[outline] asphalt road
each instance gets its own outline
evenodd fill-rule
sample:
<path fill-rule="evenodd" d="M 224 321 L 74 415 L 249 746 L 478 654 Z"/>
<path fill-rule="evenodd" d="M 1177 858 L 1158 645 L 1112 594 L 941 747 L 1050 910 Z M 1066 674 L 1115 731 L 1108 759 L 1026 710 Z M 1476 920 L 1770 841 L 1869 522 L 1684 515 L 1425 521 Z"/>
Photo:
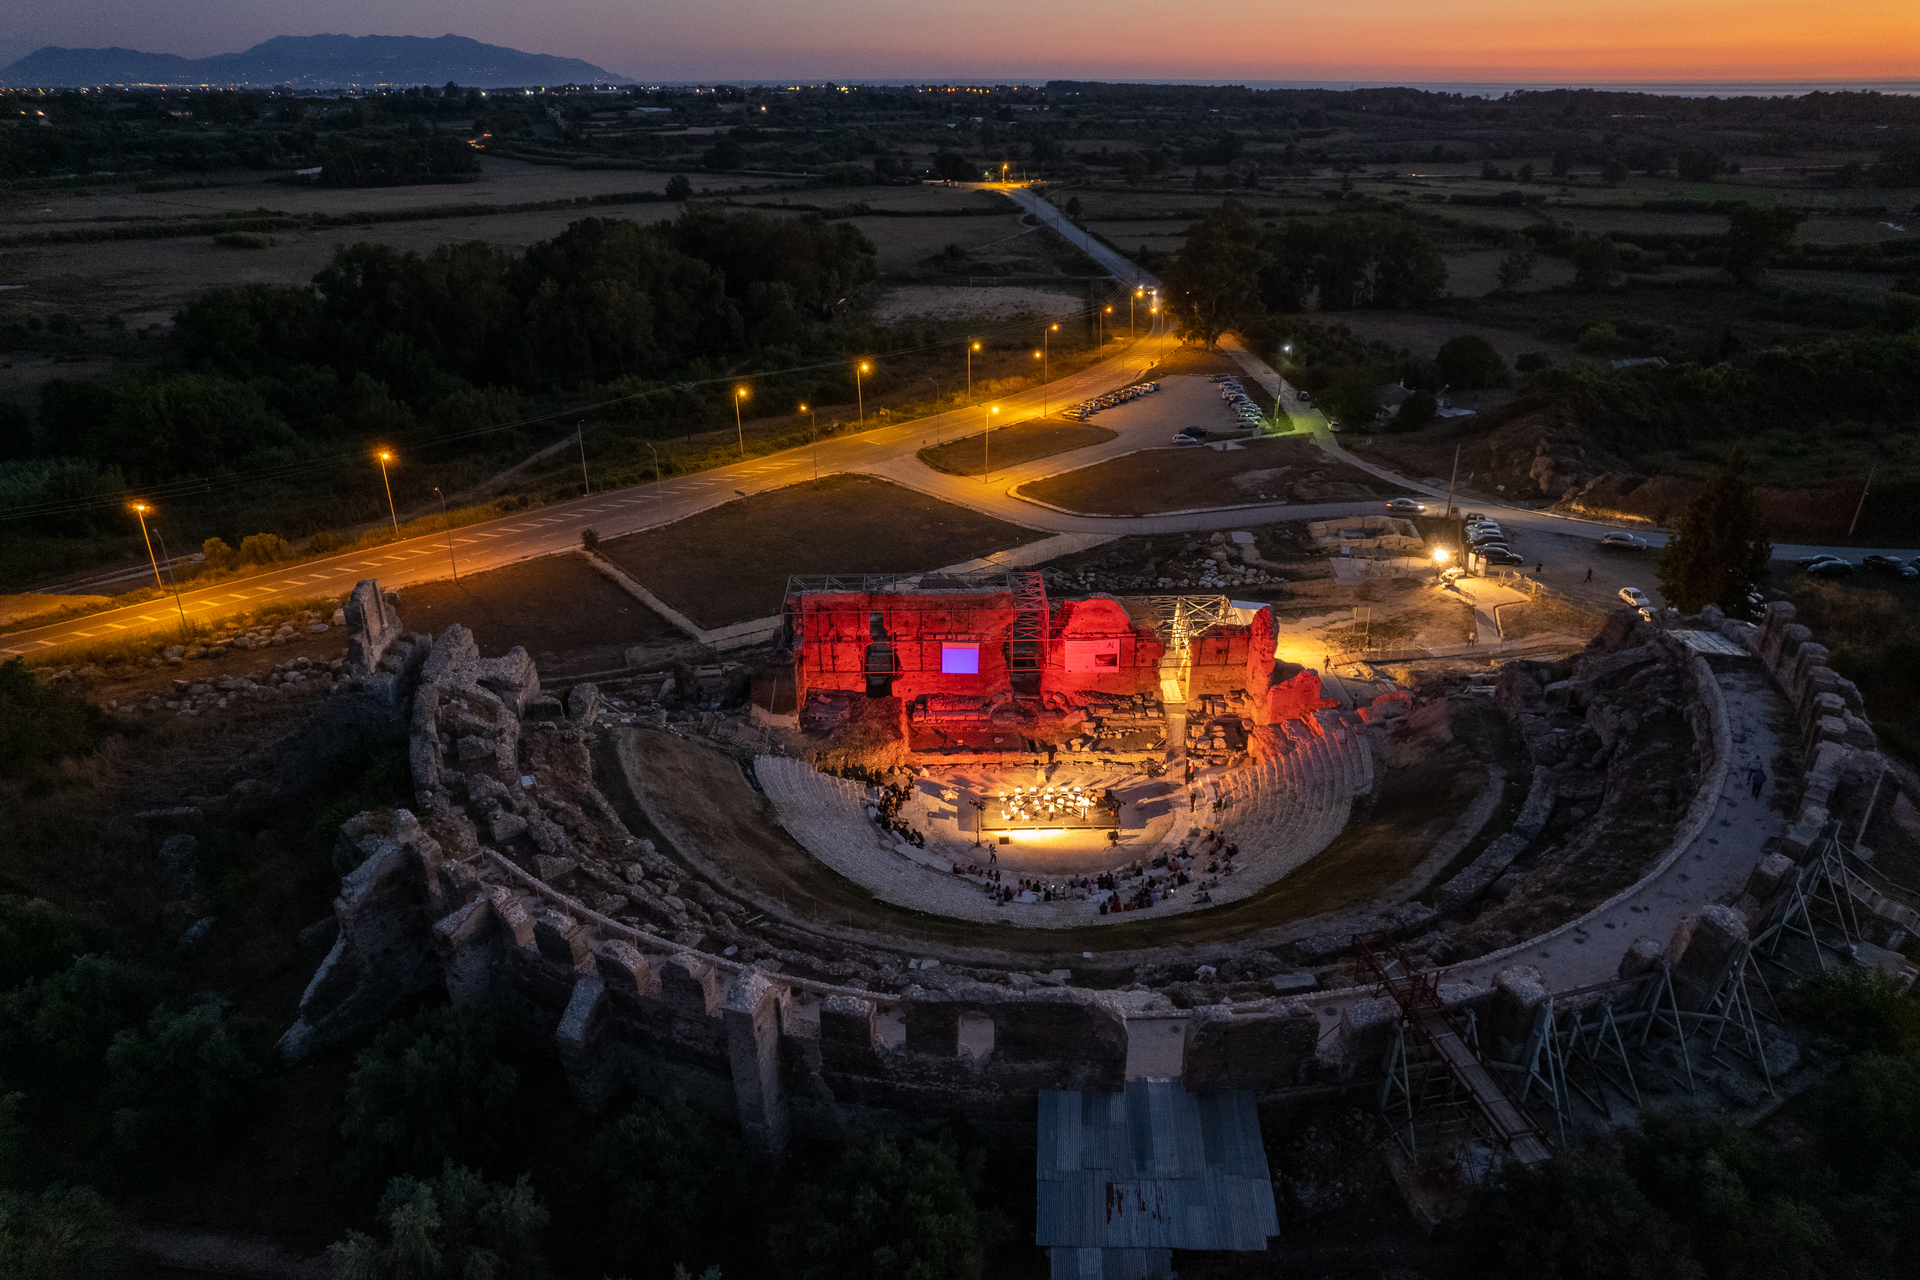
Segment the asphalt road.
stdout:
<path fill-rule="evenodd" d="M 345 594 L 360 578 L 378 578 L 387 589 L 446 578 L 454 572 L 473 573 L 577 548 L 581 531 L 591 526 L 605 539 L 673 522 L 740 496 L 838 472 L 869 473 L 1024 526 L 1056 533 L 1124 535 L 1233 529 L 1251 524 L 1379 512 L 1379 501 L 1309 505 L 1274 504 L 1176 515 L 1112 517 L 1072 515 L 1016 498 L 1009 492 L 1027 480 L 1061 469 L 1058 457 L 993 474 L 990 482 L 932 471 L 913 456 L 924 445 L 979 431 L 987 416 L 975 407 L 877 428 L 694 474 L 565 502 L 451 532 L 418 537 L 180 593 L 179 598 L 145 602 L 0 636 L 0 658 L 38 653 L 61 646 L 171 628 L 181 614 L 213 616 L 277 601 Z M 1022 421 L 1125 384 L 1178 343 L 1159 323 L 1124 353 L 1043 387 L 1000 399 L 996 427 Z M 1356 458 L 1342 449 L 1319 413 L 1303 405 L 1270 369 L 1242 353 L 1250 372 L 1266 380 L 1324 450 L 1364 470 L 1442 501 L 1446 494 Z M 1087 236 L 1036 194 L 1013 187 L 1007 194 L 1080 245 L 1122 283 L 1152 289 L 1159 283 L 1117 252 Z M 1596 540 L 1613 525 L 1475 499 L 1470 503 L 1515 530 Z M 1125 427 L 1120 440 L 1074 454 L 1075 466 L 1134 449 L 1165 444 L 1164 423 Z M 1819 548 L 1776 547 L 1776 558 L 1793 559 Z M 1847 548 L 1840 551 L 1855 560 L 1873 549 Z M 1912 558 L 1920 550 L 1891 549 L 1882 553 Z M 796 566 L 797 571 L 831 571 L 832 566 Z M 1645 533 L 1658 546 L 1664 536 Z"/>

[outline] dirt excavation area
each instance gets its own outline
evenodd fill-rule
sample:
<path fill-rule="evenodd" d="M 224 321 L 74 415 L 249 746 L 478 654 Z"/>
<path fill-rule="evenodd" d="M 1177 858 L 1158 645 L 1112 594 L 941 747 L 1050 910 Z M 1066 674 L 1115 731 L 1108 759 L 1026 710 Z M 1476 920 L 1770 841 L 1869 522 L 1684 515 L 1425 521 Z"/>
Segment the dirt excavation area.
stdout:
<path fill-rule="evenodd" d="M 1070 511 L 1110 515 L 1142 515 L 1270 502 L 1326 503 L 1390 497 L 1411 492 L 1329 457 L 1306 439 L 1250 439 L 1149 449 L 1022 485 L 1016 495 Z"/>
<path fill-rule="evenodd" d="M 531 560 L 482 573 L 408 587 L 400 593 L 400 613 L 407 630 L 438 635 L 455 622 L 472 630 L 483 653 L 502 653 L 517 645 L 525 647 L 545 674 L 558 678 L 646 663 L 650 654 L 669 662 L 676 648 L 691 642 L 657 614 L 591 566 L 578 552 Z"/>
<path fill-rule="evenodd" d="M 810 573 L 867 574 L 919 572 L 956 564 L 1043 538 L 1048 534 L 955 506 L 885 481 L 853 474 L 838 474 L 731 502 L 677 522 L 601 543 L 601 554 L 705 628 L 717 628 L 778 613 L 790 575 Z"/>

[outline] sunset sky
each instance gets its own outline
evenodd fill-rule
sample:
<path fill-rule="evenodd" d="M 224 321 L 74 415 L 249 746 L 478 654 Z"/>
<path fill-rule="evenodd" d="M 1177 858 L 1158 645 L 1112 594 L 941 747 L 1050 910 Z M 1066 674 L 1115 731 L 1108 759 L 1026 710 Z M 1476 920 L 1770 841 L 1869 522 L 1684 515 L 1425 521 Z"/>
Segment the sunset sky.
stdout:
<path fill-rule="evenodd" d="M 1508 0 L 1223 0 L 1203 6 L 1116 0 L 1096 5 L 1058 0 L 987 0 L 945 5 L 879 0 L 343 0 L 322 6 L 292 0 L 0 0 L 0 57 L 8 61 L 43 45 L 115 45 L 194 56 L 235 51 L 279 34 L 459 34 L 535 52 L 578 57 L 641 80 L 955 78 L 1090 78 L 1246 80 L 1574 81 L 1920 78 L 1920 0 L 1628 0 L 1563 4 Z"/>

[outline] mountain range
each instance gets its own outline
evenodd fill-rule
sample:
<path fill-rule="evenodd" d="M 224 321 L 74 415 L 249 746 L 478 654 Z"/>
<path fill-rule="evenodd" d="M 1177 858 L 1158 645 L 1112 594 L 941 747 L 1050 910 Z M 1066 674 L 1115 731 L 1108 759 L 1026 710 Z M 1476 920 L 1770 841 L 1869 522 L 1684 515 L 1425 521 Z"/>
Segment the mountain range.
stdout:
<path fill-rule="evenodd" d="M 530 53 L 450 34 L 441 37 L 316 35 L 275 37 L 241 52 L 196 59 L 120 48 L 42 48 L 0 69 L 0 85 L 19 87 L 65 87 L 115 85 L 195 86 L 286 86 L 317 89 L 445 84 L 484 87 L 632 82 L 583 60 Z"/>

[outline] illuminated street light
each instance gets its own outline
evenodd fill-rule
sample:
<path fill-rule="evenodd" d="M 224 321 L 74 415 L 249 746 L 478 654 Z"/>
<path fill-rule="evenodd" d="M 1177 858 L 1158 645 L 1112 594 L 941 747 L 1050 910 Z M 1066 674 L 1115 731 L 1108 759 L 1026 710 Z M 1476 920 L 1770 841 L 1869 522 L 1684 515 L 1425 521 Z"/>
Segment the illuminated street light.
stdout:
<path fill-rule="evenodd" d="M 992 406 L 986 410 L 986 429 L 983 441 L 983 484 L 988 483 L 990 474 L 990 438 L 992 423 L 992 417 L 1000 412 L 999 406 Z"/>
<path fill-rule="evenodd" d="M 798 406 L 800 411 L 808 412 L 810 417 L 810 440 L 812 451 L 814 478 L 817 483 L 819 478 L 817 452 L 817 417 L 814 410 L 807 404 L 803 403 Z"/>
<path fill-rule="evenodd" d="M 394 532 L 398 537 L 399 531 L 397 520 L 397 512 L 394 507 L 388 475 L 388 465 L 396 460 L 393 454 L 387 450 L 380 450 L 376 456 L 382 470 L 383 484 L 389 503 L 391 517 Z"/>
<path fill-rule="evenodd" d="M 1443 565 L 1449 561 L 1451 554 L 1448 548 L 1444 547 L 1437 547 L 1432 554 L 1432 559 L 1436 565 Z"/>
<path fill-rule="evenodd" d="M 863 429 L 864 423 L 863 390 L 862 375 L 870 370 L 870 364 L 861 361 L 856 368 L 856 383 L 858 418 L 859 424 Z"/>
<path fill-rule="evenodd" d="M 970 341 L 966 355 L 967 383 L 967 399 L 971 404 L 971 355 L 982 349 L 982 344 L 977 341 Z"/>
<path fill-rule="evenodd" d="M 155 509 L 145 503 L 135 502 L 131 506 L 139 520 L 143 535 L 143 540 L 149 552 L 150 561 L 156 578 L 156 586 L 164 591 L 167 585 L 162 581 L 153 549 L 152 542 L 144 517 Z M 176 580 L 173 591 L 180 619 L 183 641 L 187 633 L 187 622 L 180 599 Z M 173 573 L 169 565 L 169 574 Z"/>
<path fill-rule="evenodd" d="M 747 387 L 737 387 L 732 401 L 736 412 L 736 419 L 737 437 L 741 459 L 745 461 L 743 428 L 741 418 L 740 404 L 749 394 Z"/>

